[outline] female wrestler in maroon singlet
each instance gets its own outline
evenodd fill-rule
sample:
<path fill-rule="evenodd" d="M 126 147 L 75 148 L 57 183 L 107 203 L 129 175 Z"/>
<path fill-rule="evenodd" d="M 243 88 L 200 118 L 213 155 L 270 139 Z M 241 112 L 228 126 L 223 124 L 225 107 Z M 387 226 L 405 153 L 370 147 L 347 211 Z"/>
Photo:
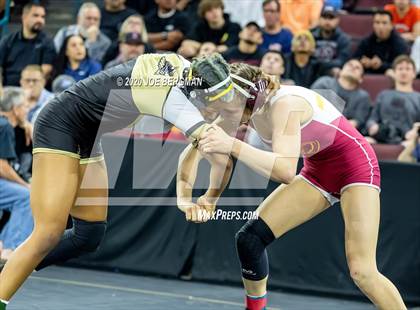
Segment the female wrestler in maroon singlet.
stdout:
<path fill-rule="evenodd" d="M 259 219 L 248 221 L 236 236 L 238 255 L 241 262 L 243 280 L 247 295 L 247 310 L 260 310 L 266 308 L 266 288 L 268 276 L 268 263 L 266 248 L 269 244 L 289 231 L 319 214 L 339 200 L 345 224 L 345 250 L 351 277 L 364 294 L 380 309 L 398 310 L 406 308 L 397 288 L 378 271 L 376 261 L 376 249 L 378 236 L 380 212 L 380 171 L 374 151 L 364 138 L 330 102 L 320 95 L 306 88 L 294 86 L 282 86 L 270 101 L 255 99 L 255 93 L 261 90 L 259 84 L 260 70 L 243 64 L 233 64 L 231 68 L 231 73 L 236 85 L 238 101 L 224 106 L 220 113 L 223 120 L 219 126 L 214 125 L 212 130 L 207 131 L 199 144 L 199 151 L 203 153 L 219 153 L 230 154 L 257 172 L 282 183 L 258 208 Z M 246 121 L 252 128 L 246 143 L 226 134 L 226 124 L 235 124 Z M 304 166 L 299 175 L 295 175 L 300 155 L 304 156 Z"/>

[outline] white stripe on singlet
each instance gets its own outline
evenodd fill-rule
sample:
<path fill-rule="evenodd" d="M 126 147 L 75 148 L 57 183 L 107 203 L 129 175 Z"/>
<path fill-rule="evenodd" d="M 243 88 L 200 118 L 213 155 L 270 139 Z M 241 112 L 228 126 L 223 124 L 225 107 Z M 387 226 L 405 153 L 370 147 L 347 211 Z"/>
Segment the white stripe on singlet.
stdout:
<path fill-rule="evenodd" d="M 373 183 L 374 172 L 374 168 L 368 153 L 361 143 L 354 137 L 350 135 L 349 134 L 333 124 L 328 123 L 325 125 L 327 125 L 337 130 L 346 136 L 351 139 L 361 148 L 367 159 L 371 170 L 370 184 L 372 185 Z"/>

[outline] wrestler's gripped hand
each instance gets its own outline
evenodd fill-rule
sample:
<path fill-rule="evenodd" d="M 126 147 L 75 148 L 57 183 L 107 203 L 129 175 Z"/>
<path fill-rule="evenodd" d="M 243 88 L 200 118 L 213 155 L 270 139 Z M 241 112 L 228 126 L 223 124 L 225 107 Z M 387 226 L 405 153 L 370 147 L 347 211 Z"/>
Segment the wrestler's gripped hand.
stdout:
<path fill-rule="evenodd" d="M 197 199 L 197 204 L 202 207 L 204 207 L 210 217 L 211 217 L 216 208 L 217 199 L 211 198 L 211 199 L 209 198 L 205 195 L 201 196 Z"/>
<path fill-rule="evenodd" d="M 209 218 L 206 207 L 192 202 L 190 201 L 183 200 L 179 200 L 178 203 L 178 208 L 185 213 L 186 220 L 189 221 L 196 223 L 203 223 L 208 222 Z"/>
<path fill-rule="evenodd" d="M 211 153 L 230 154 L 232 151 L 234 140 L 234 138 L 230 136 L 220 127 L 216 125 L 211 125 L 210 129 L 205 132 L 199 142 L 199 150 L 204 153 Z"/>

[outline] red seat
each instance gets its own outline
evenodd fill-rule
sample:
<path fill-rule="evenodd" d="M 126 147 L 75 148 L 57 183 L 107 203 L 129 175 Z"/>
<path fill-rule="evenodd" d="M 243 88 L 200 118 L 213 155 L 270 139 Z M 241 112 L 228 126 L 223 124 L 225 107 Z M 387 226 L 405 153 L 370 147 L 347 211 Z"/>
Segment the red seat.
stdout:
<path fill-rule="evenodd" d="M 369 9 L 373 11 L 373 10 L 378 9 L 383 9 L 386 4 L 388 4 L 392 3 L 392 0 L 358 0 L 356 9 L 361 9 L 365 10 Z"/>
<path fill-rule="evenodd" d="M 372 144 L 372 146 L 378 158 L 378 160 L 397 160 L 399 155 L 403 151 L 404 147 L 402 145 L 396 144 L 398 145 L 390 144 Z"/>
<path fill-rule="evenodd" d="M 420 79 L 416 79 L 414 82 L 413 87 L 417 92 L 420 92 Z"/>
<path fill-rule="evenodd" d="M 372 103 L 374 103 L 378 94 L 383 90 L 388 89 L 392 89 L 393 87 L 393 83 L 392 79 L 384 75 L 366 74 L 365 73 L 361 87 L 362 89 L 366 90 L 369 94 L 372 101 Z"/>
<path fill-rule="evenodd" d="M 360 39 L 369 35 L 373 30 L 373 15 L 363 15 L 349 14 L 347 15 L 341 15 L 340 20 L 340 26 L 342 30 L 353 38 Z"/>

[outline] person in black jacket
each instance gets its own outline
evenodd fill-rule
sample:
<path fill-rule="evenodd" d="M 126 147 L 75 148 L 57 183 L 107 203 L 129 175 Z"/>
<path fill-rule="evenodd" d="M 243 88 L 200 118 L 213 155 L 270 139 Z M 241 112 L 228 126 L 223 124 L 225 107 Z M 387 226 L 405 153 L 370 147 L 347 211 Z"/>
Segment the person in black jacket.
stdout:
<path fill-rule="evenodd" d="M 373 23 L 373 33 L 361 41 L 354 55 L 354 57 L 359 59 L 364 67 L 366 73 L 377 73 L 381 74 L 390 69 L 395 58 L 400 55 L 408 53 L 408 48 L 405 42 L 397 32 L 393 29 L 392 16 L 390 12 L 381 9 L 374 14 Z"/>
<path fill-rule="evenodd" d="M 237 46 L 232 47 L 222 55 L 228 63 L 242 62 L 250 65 L 259 66 L 262 59 L 264 55 L 264 50 L 258 45 L 261 45 L 263 41 L 263 34 L 261 29 L 256 22 L 249 22 L 239 34 L 240 40 Z"/>
<path fill-rule="evenodd" d="M 137 14 L 137 12 L 130 8 L 125 5 L 126 0 L 112 1 L 114 0 L 104 0 L 104 4 L 101 10 L 101 19 L 100 30 L 109 38 L 113 41 L 117 41 L 119 32 L 122 24 L 129 16 Z"/>
<path fill-rule="evenodd" d="M 322 72 L 323 74 L 336 76 L 343 65 L 350 58 L 351 52 L 351 40 L 338 26 L 340 20 L 338 10 L 331 6 L 325 6 L 322 11 L 320 19 L 319 26 L 311 30 L 316 42 L 316 48 L 314 56 L 322 65 Z"/>
<path fill-rule="evenodd" d="M 188 30 L 189 26 L 188 23 L 188 19 L 185 13 L 181 12 L 176 9 L 177 4 L 177 0 L 156 0 L 158 8 L 145 16 L 145 22 L 149 36 L 150 44 L 151 42 L 156 50 L 175 51 L 179 48 L 180 44 Z"/>
<path fill-rule="evenodd" d="M 224 6 L 222 0 L 202 0 L 199 5 L 199 15 L 201 18 L 192 28 L 186 39 L 183 41 L 178 53 L 187 58 L 190 58 L 196 56 L 202 43 L 207 42 L 214 42 L 217 46 L 217 52 L 222 53 L 226 52 L 228 48 L 237 45 L 239 41 L 239 33 L 241 29 L 240 25 L 231 21 L 228 14 L 223 14 Z"/>
<path fill-rule="evenodd" d="M 153 0 L 140 0 L 142 1 L 136 0 L 126 0 L 126 6 L 130 8 L 136 10 L 140 15 L 144 16 L 150 13 L 157 8 L 157 3 Z"/>
<path fill-rule="evenodd" d="M 52 69 L 52 64 L 56 56 L 54 45 L 51 39 L 42 31 L 45 25 L 45 8 L 38 4 L 29 3 L 24 7 L 22 17 L 22 28 L 19 32 L 12 33 L 4 37 L 0 42 L 0 66 L 3 76 L 3 84 L 9 86 L 19 86 L 21 71 L 28 65 L 33 64 L 40 65 L 44 74 L 48 79 Z"/>

